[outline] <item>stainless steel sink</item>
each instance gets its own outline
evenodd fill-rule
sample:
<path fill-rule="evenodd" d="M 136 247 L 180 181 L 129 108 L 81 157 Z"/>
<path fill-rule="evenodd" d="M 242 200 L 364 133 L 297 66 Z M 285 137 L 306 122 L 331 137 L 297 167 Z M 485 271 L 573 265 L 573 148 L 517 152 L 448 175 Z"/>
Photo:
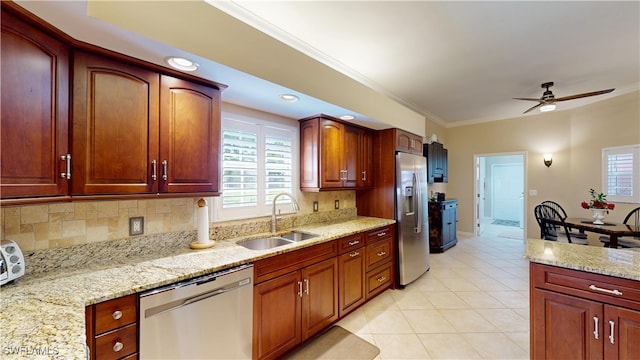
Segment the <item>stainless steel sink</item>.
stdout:
<path fill-rule="evenodd" d="M 293 231 L 295 232 L 290 232 L 280 235 L 279 237 L 296 242 L 310 239 L 316 237 L 317 235 L 299 232 Z"/>
<path fill-rule="evenodd" d="M 237 244 L 246 248 L 254 250 L 264 250 L 269 249 L 280 246 L 291 244 L 297 242 L 307 240 L 316 237 L 316 235 L 294 231 L 275 236 L 266 238 L 262 238 L 243 240 L 237 242 Z"/>
<path fill-rule="evenodd" d="M 253 239 L 238 241 L 237 244 L 249 249 L 256 250 L 263 250 L 270 249 L 276 247 L 294 243 L 294 241 L 279 237 L 270 237 L 268 238 L 261 238 Z"/>

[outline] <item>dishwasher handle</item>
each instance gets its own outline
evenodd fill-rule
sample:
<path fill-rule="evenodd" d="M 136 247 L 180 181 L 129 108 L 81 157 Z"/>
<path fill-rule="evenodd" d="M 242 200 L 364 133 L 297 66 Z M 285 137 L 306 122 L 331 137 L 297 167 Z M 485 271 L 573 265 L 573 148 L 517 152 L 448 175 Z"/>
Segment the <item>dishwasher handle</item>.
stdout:
<path fill-rule="evenodd" d="M 183 307 L 221 294 L 229 292 L 246 285 L 251 284 L 251 278 L 246 278 L 239 281 L 211 291 L 191 297 L 175 301 L 170 303 L 145 310 L 145 318 L 149 318 L 156 315 Z"/>

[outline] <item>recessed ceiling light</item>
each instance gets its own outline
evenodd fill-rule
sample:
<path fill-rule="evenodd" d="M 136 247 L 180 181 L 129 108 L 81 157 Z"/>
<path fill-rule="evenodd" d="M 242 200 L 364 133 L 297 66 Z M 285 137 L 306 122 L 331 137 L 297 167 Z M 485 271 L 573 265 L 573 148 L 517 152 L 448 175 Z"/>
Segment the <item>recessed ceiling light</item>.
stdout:
<path fill-rule="evenodd" d="M 299 100 L 298 96 L 291 94 L 282 94 L 281 96 L 280 94 L 280 99 L 285 102 L 295 102 Z"/>
<path fill-rule="evenodd" d="M 341 115 L 340 118 L 340 119 L 345 120 L 351 120 L 355 119 L 355 116 L 346 114 L 345 115 Z"/>
<path fill-rule="evenodd" d="M 170 66 L 176 69 L 184 71 L 193 71 L 197 70 L 199 65 L 188 59 L 180 57 L 170 57 L 166 59 L 166 61 Z"/>

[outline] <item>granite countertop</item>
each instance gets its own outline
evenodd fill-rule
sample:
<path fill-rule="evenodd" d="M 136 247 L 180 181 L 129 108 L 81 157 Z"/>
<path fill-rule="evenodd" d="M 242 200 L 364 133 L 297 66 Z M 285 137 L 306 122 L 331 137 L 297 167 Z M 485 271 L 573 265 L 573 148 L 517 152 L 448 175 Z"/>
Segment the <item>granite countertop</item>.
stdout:
<path fill-rule="evenodd" d="M 268 233 L 217 241 L 211 249 L 192 250 L 187 247 L 180 249 L 173 255 L 156 258 L 142 257 L 130 257 L 127 261 L 109 266 L 103 264 L 93 267 L 89 258 L 85 267 L 26 276 L 15 283 L 3 286 L 0 291 L 0 333 L 2 347 L 1 352 L 3 359 L 33 358 L 54 359 L 86 359 L 85 346 L 86 341 L 85 318 L 85 306 L 206 274 L 294 250 L 395 223 L 393 220 L 365 217 L 358 218 L 344 222 L 311 224 L 290 229 L 314 234 L 319 236 L 308 240 L 267 250 L 250 250 L 236 244 L 240 239 L 272 236 Z"/>
<path fill-rule="evenodd" d="M 532 239 L 528 239 L 525 251 L 524 258 L 532 262 L 550 265 L 599 274 L 616 277 L 640 281 L 640 252 L 631 250 L 619 249 L 614 249 L 592 246 L 588 246 L 551 241 Z"/>

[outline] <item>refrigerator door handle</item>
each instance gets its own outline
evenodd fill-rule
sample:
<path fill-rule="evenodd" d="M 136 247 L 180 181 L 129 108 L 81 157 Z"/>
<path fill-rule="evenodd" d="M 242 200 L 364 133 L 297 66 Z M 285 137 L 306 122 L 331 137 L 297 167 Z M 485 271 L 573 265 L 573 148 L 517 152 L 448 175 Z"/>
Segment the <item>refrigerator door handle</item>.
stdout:
<path fill-rule="evenodd" d="M 413 198 L 414 204 L 414 213 L 415 211 L 414 220 L 414 231 L 421 234 L 422 230 L 421 211 L 422 213 L 421 204 L 421 192 L 419 178 L 416 172 L 413 175 L 413 182 L 414 194 Z"/>

